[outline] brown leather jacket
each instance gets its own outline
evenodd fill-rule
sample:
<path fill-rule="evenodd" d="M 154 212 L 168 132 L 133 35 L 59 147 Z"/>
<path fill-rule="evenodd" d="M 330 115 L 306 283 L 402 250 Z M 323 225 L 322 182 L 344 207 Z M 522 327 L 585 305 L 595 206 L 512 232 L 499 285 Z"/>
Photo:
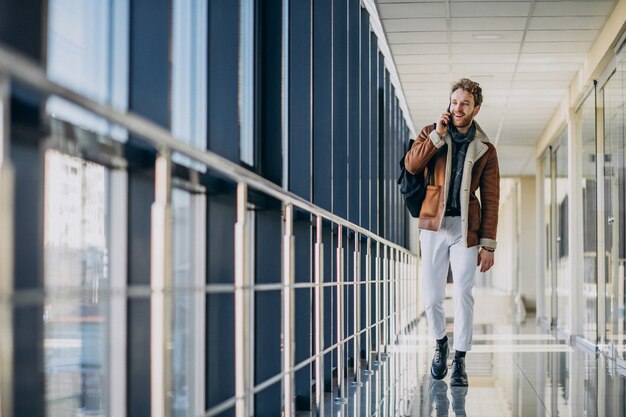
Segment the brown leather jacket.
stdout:
<path fill-rule="evenodd" d="M 480 246 L 495 249 L 497 245 L 496 239 L 499 203 L 499 185 L 500 179 L 498 161 L 495 147 L 490 142 L 483 130 L 477 125 L 475 139 L 468 145 L 464 166 L 460 195 L 463 238 L 467 247 Z M 438 231 L 443 219 L 450 181 L 451 171 L 451 156 L 448 151 L 451 143 L 451 138 L 449 132 L 441 139 L 433 124 L 424 127 L 405 157 L 405 166 L 407 171 L 414 174 L 428 168 L 426 166 L 434 156 L 434 184 L 428 185 L 426 195 L 420 213 L 418 224 L 420 229 Z M 480 186 L 480 202 L 474 193 Z"/>

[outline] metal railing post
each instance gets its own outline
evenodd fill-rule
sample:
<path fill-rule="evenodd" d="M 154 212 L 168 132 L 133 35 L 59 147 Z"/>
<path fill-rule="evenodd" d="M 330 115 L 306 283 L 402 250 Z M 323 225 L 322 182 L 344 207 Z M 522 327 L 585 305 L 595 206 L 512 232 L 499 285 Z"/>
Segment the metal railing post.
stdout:
<path fill-rule="evenodd" d="M 397 353 L 396 349 L 397 323 L 397 308 L 396 289 L 397 277 L 396 252 L 394 248 L 390 248 L 390 329 L 390 338 L 389 345 L 391 350 L 390 359 L 390 365 L 391 373 L 390 382 L 391 386 L 390 393 L 390 397 L 392 408 L 392 415 L 396 415 L 397 405 L 397 399 L 396 395 L 397 389 Z"/>
<path fill-rule="evenodd" d="M 376 354 L 375 365 L 379 365 L 381 358 L 381 327 L 380 323 L 381 317 L 381 285 L 380 281 L 381 277 L 381 272 L 380 243 L 378 240 L 376 244 L 375 277 L 376 298 L 375 305 L 376 303 L 375 314 L 375 338 Z"/>
<path fill-rule="evenodd" d="M 353 384 L 361 384 L 360 363 L 361 351 L 360 340 L 361 338 L 359 334 L 361 327 L 361 282 L 360 241 L 360 237 L 358 233 L 355 233 L 355 241 L 353 259 L 353 269 L 354 275 L 353 279 L 354 293 L 354 308 L 353 327 L 355 336 L 353 343 L 354 353 L 353 351 L 354 371 L 354 375 Z"/>
<path fill-rule="evenodd" d="M 250 346 L 252 325 L 249 321 L 250 291 L 250 274 L 248 268 L 248 230 L 246 222 L 248 199 L 248 185 L 240 181 L 237 186 L 237 221 L 235 225 L 235 277 L 234 281 L 235 321 L 235 408 L 237 417 L 248 417 L 252 415 L 252 399 L 250 371 L 252 366 Z"/>
<path fill-rule="evenodd" d="M 283 350 L 282 354 L 283 372 L 283 416 L 290 417 L 295 416 L 295 382 L 294 378 L 295 342 L 295 305 L 294 303 L 295 291 L 293 286 L 295 273 L 295 237 L 293 233 L 293 207 L 290 203 L 284 206 L 284 229 L 282 262 L 283 260 L 282 277 L 283 288 L 282 293 L 282 321 L 283 332 L 282 339 Z"/>
<path fill-rule="evenodd" d="M 390 331 L 389 327 L 390 323 L 389 310 L 389 292 L 390 288 L 389 283 L 389 264 L 387 256 L 387 245 L 383 245 L 383 254 L 382 258 L 383 272 L 383 281 L 382 279 L 383 291 L 382 322 L 383 329 L 382 330 L 382 338 L 381 342 L 383 345 L 383 359 L 387 357 L 389 343 Z"/>
<path fill-rule="evenodd" d="M 318 215 L 316 218 L 316 235 L 314 268 L 315 286 L 315 347 L 314 354 L 316 358 L 315 360 L 316 416 L 320 417 L 324 417 L 324 360 L 323 356 L 324 342 L 323 290 L 323 267 L 324 263 L 323 254 L 322 225 L 322 217 Z"/>
<path fill-rule="evenodd" d="M 345 385 L 345 372 L 344 323 L 344 256 L 342 244 L 342 236 L 343 232 L 340 224 L 338 227 L 337 239 L 336 260 L 336 314 L 337 320 L 336 324 L 337 348 L 337 396 L 334 401 L 342 404 L 347 403 L 347 399 Z"/>
<path fill-rule="evenodd" d="M 10 147 L 10 80 L 8 76 L 0 73 L 0 415 L 9 417 L 13 416 L 13 311 L 12 298 L 14 290 L 14 171 L 9 155 Z"/>
<path fill-rule="evenodd" d="M 151 385 L 152 402 L 151 417 L 164 417 L 171 414 L 170 400 L 171 384 L 171 368 L 170 353 L 168 348 L 171 338 L 171 297 L 166 296 L 166 291 L 170 290 L 172 285 L 172 227 L 171 204 L 171 165 L 170 154 L 168 150 L 162 150 L 157 157 L 155 165 L 155 199 L 151 209 L 152 220 L 151 227 Z"/>
<path fill-rule="evenodd" d="M 366 271 L 365 275 L 366 287 L 366 342 L 365 350 L 366 364 L 365 374 L 372 374 L 371 359 L 372 361 L 371 348 L 372 340 L 371 336 L 372 316 L 372 292 L 371 288 L 372 284 L 372 267 L 371 244 L 371 239 L 368 236 L 366 246 Z"/>

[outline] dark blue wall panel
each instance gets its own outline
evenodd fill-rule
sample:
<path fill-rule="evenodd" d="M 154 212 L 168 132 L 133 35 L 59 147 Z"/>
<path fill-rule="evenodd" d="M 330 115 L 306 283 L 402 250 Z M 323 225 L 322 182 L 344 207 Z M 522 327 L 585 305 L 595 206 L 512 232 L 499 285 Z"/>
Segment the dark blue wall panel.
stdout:
<path fill-rule="evenodd" d="M 360 111 L 360 34 L 361 9 L 359 0 L 348 0 L 348 114 L 348 220 L 359 225 L 360 207 L 360 188 L 359 184 L 360 166 L 360 142 L 361 134 Z"/>
<path fill-rule="evenodd" d="M 330 179 L 332 163 L 332 56 L 332 0 L 316 0 L 313 4 L 313 202 L 324 209 L 331 210 L 331 183 Z"/>
<path fill-rule="evenodd" d="M 360 49 L 361 53 L 360 60 L 361 81 L 360 110 L 361 131 L 360 150 L 360 173 L 359 177 L 360 181 L 360 225 L 366 229 L 370 229 L 370 158 L 371 154 L 370 143 L 371 138 L 370 133 L 370 33 L 369 14 L 366 9 L 361 8 L 360 41 Z"/>

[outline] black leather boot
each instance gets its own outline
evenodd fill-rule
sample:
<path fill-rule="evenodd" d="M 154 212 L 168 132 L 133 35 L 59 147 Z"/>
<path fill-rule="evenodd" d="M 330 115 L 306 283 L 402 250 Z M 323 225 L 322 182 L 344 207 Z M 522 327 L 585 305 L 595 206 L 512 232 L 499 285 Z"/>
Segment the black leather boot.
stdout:
<path fill-rule="evenodd" d="M 436 343 L 435 353 L 432 360 L 431 373 L 432 377 L 437 380 L 443 379 L 447 374 L 447 360 L 449 352 L 447 339 L 446 342 L 442 344 Z"/>
<path fill-rule="evenodd" d="M 465 357 L 458 357 L 453 360 L 451 368 L 452 370 L 452 374 L 450 380 L 450 386 L 460 387 L 464 387 L 468 386 L 468 379 L 467 374 L 465 370 Z"/>

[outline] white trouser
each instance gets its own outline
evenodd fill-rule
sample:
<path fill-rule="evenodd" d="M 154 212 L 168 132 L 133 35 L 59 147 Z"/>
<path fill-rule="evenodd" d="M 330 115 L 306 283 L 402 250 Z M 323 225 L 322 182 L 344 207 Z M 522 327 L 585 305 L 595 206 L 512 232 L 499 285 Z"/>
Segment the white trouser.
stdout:
<path fill-rule="evenodd" d="M 440 230 L 436 232 L 424 230 L 420 231 L 421 252 L 422 256 L 420 274 L 421 288 L 431 335 L 436 339 L 442 339 L 446 334 L 446 321 L 444 307 L 445 291 L 448 268 L 450 264 L 453 280 L 454 326 L 454 350 L 471 351 L 474 300 L 472 292 L 477 264 L 479 247 L 466 248 L 462 239 L 462 224 L 460 215 L 454 217 L 444 217 Z"/>

